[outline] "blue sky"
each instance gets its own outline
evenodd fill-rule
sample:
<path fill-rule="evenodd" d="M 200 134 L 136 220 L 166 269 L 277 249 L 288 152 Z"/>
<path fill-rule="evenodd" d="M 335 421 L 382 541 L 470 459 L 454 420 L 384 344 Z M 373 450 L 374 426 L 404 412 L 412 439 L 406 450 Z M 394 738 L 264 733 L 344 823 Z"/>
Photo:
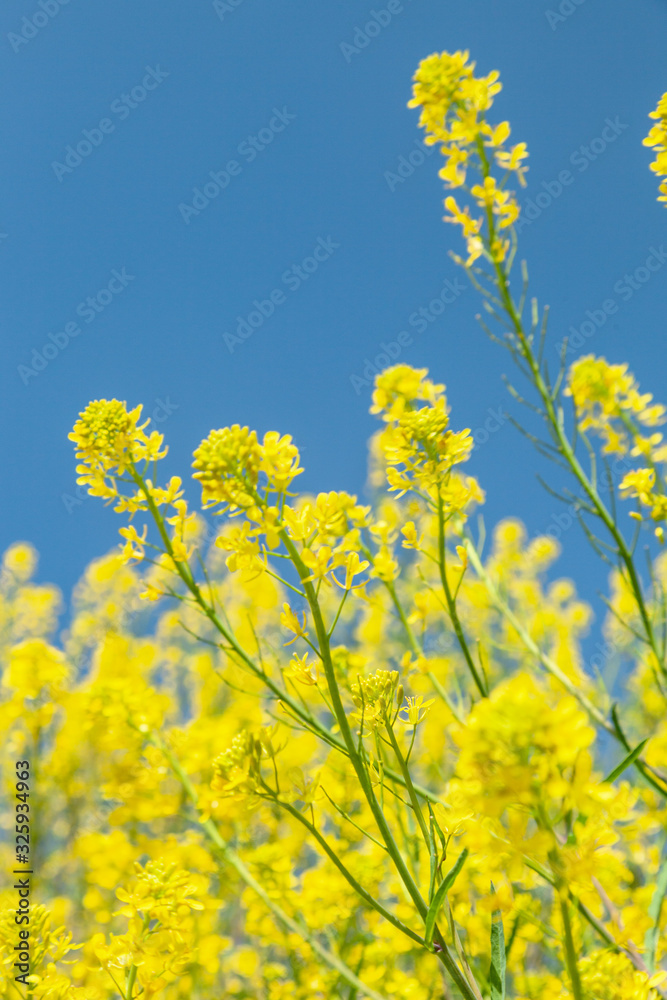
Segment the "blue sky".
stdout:
<path fill-rule="evenodd" d="M 630 364 L 645 388 L 666 399 L 664 335 L 666 217 L 642 142 L 650 111 L 666 87 L 667 0 L 447 0 L 352 0 L 338 4 L 321 0 L 109 4 L 94 0 L 8 0 L 1 13 L 4 152 L 0 222 L 3 435 L 2 543 L 29 539 L 42 553 L 40 576 L 69 590 L 88 561 L 116 544 L 118 519 L 97 500 L 76 500 L 73 454 L 67 436 L 78 412 L 92 398 L 113 397 L 143 403 L 169 441 L 168 471 L 187 476 L 193 449 L 210 428 L 235 422 L 293 434 L 305 463 L 302 488 L 364 490 L 367 438 L 372 432 L 368 362 L 388 352 L 447 383 L 454 427 L 496 428 L 475 451 L 470 467 L 487 491 L 486 522 L 511 514 L 524 518 L 532 535 L 553 525 L 560 508 L 535 481 L 542 464 L 504 415 L 517 411 L 500 382 L 511 362 L 477 326 L 478 299 L 447 255 L 459 247 L 457 230 L 444 224 L 437 158 L 420 154 L 416 112 L 405 108 L 418 60 L 436 50 L 469 48 L 483 73 L 498 67 L 504 86 L 495 110 L 530 147 L 530 223 L 520 233 L 520 256 L 528 259 L 533 293 L 552 306 L 551 352 L 571 327 L 606 317 L 584 348 Z M 576 576 L 588 598 L 605 580 L 575 529 L 563 532 L 562 572 Z M 627 281 L 648 259 L 662 262 L 645 281 Z"/>

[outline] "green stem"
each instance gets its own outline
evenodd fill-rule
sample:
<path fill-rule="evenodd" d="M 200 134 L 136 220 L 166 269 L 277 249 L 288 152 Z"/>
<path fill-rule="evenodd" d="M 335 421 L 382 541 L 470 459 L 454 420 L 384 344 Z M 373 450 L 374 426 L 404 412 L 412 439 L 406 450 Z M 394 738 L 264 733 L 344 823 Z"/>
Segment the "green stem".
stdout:
<path fill-rule="evenodd" d="M 407 636 L 412 652 L 417 656 L 424 656 L 423 648 L 416 638 L 394 587 L 393 583 L 384 581 Z M 428 670 L 427 675 L 437 693 L 442 699 L 453 716 L 462 725 L 464 720 L 460 710 L 455 706 L 437 677 L 432 671 Z"/>
<path fill-rule="evenodd" d="M 296 568 L 305 591 L 315 626 L 334 713 L 346 746 L 349 757 L 383 840 L 400 878 L 414 903 L 421 918 L 425 920 L 428 909 L 400 851 L 375 794 L 370 778 L 357 749 L 342 701 L 331 657 L 328 634 L 312 583 L 308 579 L 309 573 L 287 532 L 281 529 L 281 538 Z M 436 938 L 439 948 L 438 957 L 449 973 L 466 1000 L 479 1000 L 456 963 L 444 939 L 438 934 Z"/>
<path fill-rule="evenodd" d="M 276 796 L 272 796 L 273 801 L 287 812 L 307 829 L 346 880 L 359 896 L 393 925 L 412 940 L 423 947 L 425 943 L 423 939 L 389 911 L 363 888 L 341 861 L 314 825 L 308 820 L 306 816 L 289 803 L 279 800 Z"/>
<path fill-rule="evenodd" d="M 604 524 L 616 545 L 619 556 L 626 570 L 643 625 L 648 643 L 664 673 L 664 660 L 659 651 L 652 624 L 631 553 L 611 514 L 578 461 L 560 418 L 555 408 L 553 395 L 544 379 L 530 342 L 526 336 L 510 291 L 508 276 L 498 260 L 492 257 L 499 293 L 504 307 L 520 346 L 522 355 L 529 367 L 533 381 L 544 406 L 544 414 L 561 454 L 593 506 L 597 515 Z M 490 169 L 483 143 L 480 136 L 477 146 L 484 178 L 490 176 Z M 492 209 L 487 207 L 487 222 L 489 233 L 489 248 L 496 239 L 495 221 Z"/>
<path fill-rule="evenodd" d="M 202 828 L 221 856 L 237 873 L 245 884 L 255 892 L 282 925 L 291 932 L 301 937 L 324 962 L 336 971 L 351 986 L 371 1000 L 386 1000 L 388 999 L 364 984 L 337 955 L 322 946 L 315 937 L 288 915 L 269 895 L 249 871 L 243 862 L 222 837 L 212 819 L 208 819 L 200 823 Z M 149 739 L 162 751 L 180 782 L 193 807 L 198 811 L 198 797 L 195 788 L 180 763 L 157 733 L 153 733 Z"/>
<path fill-rule="evenodd" d="M 456 601 L 451 592 L 446 572 L 446 556 L 444 516 L 442 498 L 438 494 L 438 560 L 440 577 L 450 617 L 456 636 L 473 679 L 482 697 L 488 697 L 488 692 L 478 672 L 467 643 L 456 607 Z"/>
<path fill-rule="evenodd" d="M 574 943 L 567 894 L 557 889 L 559 895 L 559 899 L 564 929 L 564 941 L 566 958 L 566 962 L 575 1000 L 583 1000 L 583 992 L 577 962 L 577 958 Z"/>
<path fill-rule="evenodd" d="M 205 599 L 187 564 L 182 563 L 175 558 L 172 544 L 160 512 L 148 488 L 140 474 L 133 470 L 132 477 L 146 498 L 147 505 L 155 523 L 166 552 L 174 565 L 179 576 L 190 592 L 203 613 L 249 670 L 265 684 L 278 700 L 284 702 L 304 725 L 330 746 L 347 756 L 347 747 L 327 730 L 320 722 L 297 701 L 281 688 L 262 670 L 257 666 L 252 658 L 238 642 L 232 632 L 223 625 L 213 607 Z M 434 802 L 440 802 L 439 797 L 422 786 L 414 785 L 418 792 L 424 799 Z M 403 785 L 403 778 L 394 771 L 387 770 L 387 776 Z"/>
<path fill-rule="evenodd" d="M 551 657 L 542 650 L 533 639 L 506 602 L 501 597 L 485 569 L 471 540 L 467 537 L 465 541 L 470 561 L 497 609 L 514 629 L 528 651 L 533 654 L 546 670 L 561 683 L 566 690 L 576 699 L 592 720 L 617 740 L 629 751 L 631 748 L 613 723 L 608 720 L 597 706 L 576 686 Z M 662 788 L 649 772 L 649 765 L 639 756 L 633 763 L 640 773 L 663 797 L 667 797 L 667 789 Z"/>
<path fill-rule="evenodd" d="M 388 851 L 401 879 L 423 920 L 428 909 L 394 839 L 374 792 L 370 778 L 358 753 L 342 702 L 336 679 L 330 652 L 329 638 L 312 583 L 308 579 L 310 574 L 284 528 L 280 532 L 280 536 L 298 572 L 314 619 L 320 650 L 335 716 L 342 734 L 344 745 Z M 148 488 L 136 470 L 132 469 L 132 477 L 146 498 L 147 505 L 157 526 L 162 542 L 179 575 L 209 620 L 254 673 L 258 675 L 279 698 L 289 704 L 297 716 L 303 718 L 301 707 L 277 688 L 263 672 L 258 671 L 255 665 L 239 645 L 233 635 L 224 628 L 212 607 L 207 604 L 189 568 L 175 559 L 171 542 L 158 509 Z M 479 1000 L 458 967 L 445 941 L 438 934 L 435 939 L 439 947 L 438 956 L 466 1000 Z M 225 855 L 242 876 L 275 912 L 273 903 L 258 883 L 247 881 L 252 878 L 238 858 L 231 860 L 233 852 L 224 845 Z M 334 738 L 313 719 L 308 718 L 308 722 L 331 746 Z M 203 826 L 212 838 L 215 827 L 209 819 Z M 312 947 L 317 951 L 322 947 L 313 940 Z M 298 924 L 293 926 L 298 933 Z"/>
<path fill-rule="evenodd" d="M 429 831 L 424 818 L 419 802 L 412 784 L 409 768 L 405 759 L 401 751 L 389 718 L 385 718 L 385 727 L 387 732 L 395 755 L 404 778 L 411 804 L 419 825 L 427 849 L 430 849 L 430 840 Z"/>
<path fill-rule="evenodd" d="M 129 971 L 126 987 L 126 1000 L 133 1000 L 133 993 L 138 971 L 138 967 L 133 964 Z M 145 932 L 149 925 L 150 921 L 150 915 L 145 915 L 142 927 L 142 934 Z"/>

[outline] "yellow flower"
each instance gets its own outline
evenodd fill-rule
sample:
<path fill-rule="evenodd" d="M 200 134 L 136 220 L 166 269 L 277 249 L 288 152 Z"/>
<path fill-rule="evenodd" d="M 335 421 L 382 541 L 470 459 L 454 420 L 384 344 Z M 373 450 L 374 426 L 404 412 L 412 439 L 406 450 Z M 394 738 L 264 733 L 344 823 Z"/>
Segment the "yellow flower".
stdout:
<path fill-rule="evenodd" d="M 332 557 L 332 551 L 330 546 L 324 545 L 314 549 L 305 548 L 301 553 L 301 558 L 304 564 L 311 570 L 311 575 L 306 579 L 310 581 L 324 579 L 329 571 Z"/>
<path fill-rule="evenodd" d="M 402 527 L 401 532 L 404 537 L 404 541 L 402 543 L 402 548 L 419 550 L 422 544 L 423 538 L 419 535 L 416 527 L 414 521 L 409 521 Z"/>
<path fill-rule="evenodd" d="M 299 452 L 289 435 L 280 436 L 277 432 L 271 431 L 265 434 L 260 451 L 261 457 L 260 470 L 266 474 L 269 489 L 283 494 L 289 487 L 293 479 L 303 471 L 299 464 Z"/>
<path fill-rule="evenodd" d="M 166 449 L 162 449 L 163 436 L 154 431 L 147 435 L 144 429 L 150 421 L 139 424 L 142 409 L 141 404 L 129 412 L 125 403 L 114 399 L 92 401 L 80 416 L 68 438 L 76 444 L 76 457 L 81 464 L 76 468 L 79 474 L 78 483 L 88 485 L 90 494 L 111 499 L 119 495 L 114 479 L 141 463 L 155 462 L 166 454 Z"/>
<path fill-rule="evenodd" d="M 301 622 L 288 603 L 283 603 L 283 611 L 280 616 L 280 622 L 283 627 L 294 633 L 294 638 L 284 645 L 291 645 L 296 639 L 301 637 L 305 638 L 309 635 L 306 630 L 307 618 L 305 610 L 303 613 L 303 621 Z"/>
<path fill-rule="evenodd" d="M 649 503 L 648 498 L 652 491 L 655 484 L 655 470 L 651 469 L 639 469 L 627 473 L 621 483 L 619 488 L 621 492 L 640 499 L 642 503 Z"/>
<path fill-rule="evenodd" d="M 3 685 L 14 689 L 24 697 L 35 699 L 43 692 L 51 694 L 63 686 L 69 675 L 69 670 L 63 653 L 42 640 L 36 639 L 25 641 L 13 647 L 9 654 L 9 661 L 2 678 Z"/>
<path fill-rule="evenodd" d="M 139 561 L 143 560 L 145 554 L 144 550 L 146 541 L 147 531 L 147 525 L 144 525 L 143 533 L 140 537 L 133 525 L 119 529 L 119 534 L 126 539 L 122 552 L 124 562 L 135 560 Z"/>
<path fill-rule="evenodd" d="M 660 99 L 656 108 L 648 117 L 657 120 L 658 124 L 652 127 L 648 135 L 643 141 L 644 145 L 654 148 L 657 157 L 651 164 L 651 170 L 664 178 L 661 182 L 659 187 L 660 193 L 658 200 L 664 202 L 667 208 L 667 91 Z"/>
<path fill-rule="evenodd" d="M 292 678 L 305 686 L 313 686 L 317 685 L 319 671 L 317 662 L 310 663 L 308 659 L 308 653 L 300 656 L 294 652 L 289 668 L 285 672 L 285 676 Z"/>
<path fill-rule="evenodd" d="M 418 696 L 414 697 L 408 697 L 406 700 L 407 704 L 405 708 L 406 718 L 401 717 L 401 721 L 406 725 L 411 726 L 415 726 L 421 723 L 426 716 L 430 707 L 436 702 L 433 698 L 425 702 L 423 696 Z"/>
<path fill-rule="evenodd" d="M 434 496 L 439 495 L 447 512 L 462 511 L 472 497 L 452 473 L 453 467 L 469 458 L 473 447 L 473 441 L 469 428 L 459 432 L 450 431 L 447 405 L 443 385 L 435 385 L 426 378 L 427 370 L 415 370 L 404 364 L 388 369 L 377 376 L 371 412 L 381 414 L 386 426 L 379 436 L 379 447 L 387 467 L 386 474 L 390 489 L 401 495 L 411 489 Z"/>
<path fill-rule="evenodd" d="M 35 571 L 37 563 L 37 554 L 33 547 L 24 543 L 16 543 L 8 548 L 4 554 L 2 562 L 3 570 L 9 573 L 17 581 L 24 583 L 32 577 Z"/>
<path fill-rule="evenodd" d="M 348 554 L 344 564 L 346 573 L 344 583 L 340 583 L 333 572 L 332 576 L 335 582 L 346 591 L 350 590 L 363 585 L 362 583 L 354 585 L 354 577 L 358 575 L 368 568 L 369 564 L 367 560 L 361 560 L 357 552 L 353 551 Z"/>
<path fill-rule="evenodd" d="M 391 582 L 397 578 L 399 571 L 399 565 L 397 561 L 393 556 L 389 546 L 382 546 L 373 559 L 373 575 L 386 582 Z M 369 564 L 363 564 L 364 568 Z"/>
<path fill-rule="evenodd" d="M 187 871 L 178 869 L 175 865 L 167 865 L 161 861 L 148 861 L 145 866 L 135 863 L 136 883 L 131 892 L 119 887 L 116 892 L 117 898 L 125 904 L 118 912 L 130 919 L 139 915 L 157 920 L 165 926 L 172 926 L 183 919 L 189 910 L 203 910 L 202 902 L 191 898 L 196 890 Z"/>

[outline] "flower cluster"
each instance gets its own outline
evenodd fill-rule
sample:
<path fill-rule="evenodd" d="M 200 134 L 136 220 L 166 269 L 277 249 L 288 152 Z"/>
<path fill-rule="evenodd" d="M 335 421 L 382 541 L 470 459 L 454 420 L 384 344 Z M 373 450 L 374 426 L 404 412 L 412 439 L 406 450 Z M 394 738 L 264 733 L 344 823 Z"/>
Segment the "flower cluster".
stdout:
<path fill-rule="evenodd" d="M 640 392 L 639 387 L 627 364 L 610 364 L 603 358 L 588 355 L 579 359 L 571 366 L 566 393 L 572 397 L 580 430 L 584 432 L 591 429 L 601 436 L 604 442 L 604 451 L 616 455 L 641 455 L 655 462 L 667 460 L 667 448 L 660 433 L 656 431 L 645 437 L 640 432 L 641 428 L 654 428 L 665 422 L 667 411 L 663 405 L 654 403 L 652 395 Z"/>
<path fill-rule="evenodd" d="M 660 488 L 657 488 L 657 474 L 655 468 L 641 468 L 627 473 L 620 485 L 621 495 L 636 497 L 641 505 L 648 508 L 651 520 L 659 522 L 667 520 L 667 497 L 664 490 L 664 482 L 660 480 Z M 664 540 L 664 528 L 659 523 L 655 530 L 656 535 L 660 540 Z M 641 511 L 633 511 L 630 516 L 635 516 L 638 520 L 642 519 Z"/>
<path fill-rule="evenodd" d="M 124 904 L 117 913 L 128 919 L 128 929 L 123 935 L 110 935 L 107 940 L 101 933 L 92 939 L 91 948 L 101 968 L 107 972 L 112 983 L 116 983 L 119 977 L 125 980 L 125 995 L 128 999 L 141 996 L 155 997 L 181 978 L 194 957 L 191 932 L 188 925 L 191 911 L 204 910 L 203 903 L 191 898 L 195 890 L 189 873 L 158 861 L 149 861 L 145 866 L 135 863 L 136 881 L 129 889 L 119 888 L 115 895 Z"/>
<path fill-rule="evenodd" d="M 399 684 L 399 675 L 397 671 L 380 670 L 366 677 L 361 677 L 352 685 L 351 690 L 353 701 L 357 709 L 355 716 L 365 727 L 372 729 L 383 725 L 392 709 L 397 712 L 403 701 L 403 689 Z M 397 706 L 393 705 L 396 700 Z"/>
<path fill-rule="evenodd" d="M 475 479 L 453 474 L 454 467 L 468 459 L 474 445 L 470 430 L 456 432 L 449 429 L 449 417 L 443 386 L 433 384 L 427 377 L 427 369 L 415 370 L 406 365 L 398 365 L 388 369 L 377 377 L 371 412 L 380 414 L 386 426 L 378 438 L 387 469 L 387 480 L 391 489 L 402 494 L 409 491 L 425 494 L 444 507 L 447 514 L 463 512 L 472 503 L 483 499 Z"/>
<path fill-rule="evenodd" d="M 225 510 L 247 509 L 262 504 L 270 493 L 285 494 L 294 478 L 303 471 L 299 466 L 299 454 L 289 435 L 280 435 L 276 432 L 268 432 L 260 445 L 255 431 L 236 425 L 211 432 L 194 452 L 194 478 L 201 482 L 203 502 L 207 506 L 222 504 Z M 260 473 L 265 475 L 264 494 L 260 494 Z"/>
<path fill-rule="evenodd" d="M 662 178 L 659 189 L 660 193 L 658 200 L 667 204 L 667 91 L 659 101 L 655 110 L 649 114 L 651 118 L 657 120 L 657 124 L 652 127 L 648 135 L 644 140 L 644 145 L 654 148 L 656 155 L 655 160 L 651 163 L 651 168 L 658 176 Z"/>
<path fill-rule="evenodd" d="M 444 203 L 450 214 L 446 220 L 460 224 L 468 249 L 468 266 L 485 253 L 499 264 L 505 258 L 509 243 L 497 233 L 513 225 L 519 214 L 519 207 L 515 197 L 490 173 L 492 162 L 507 174 L 514 173 L 521 185 L 525 185 L 524 174 L 527 169 L 522 161 L 528 156 L 524 142 L 507 149 L 505 145 L 510 134 L 509 122 L 492 125 L 486 121 L 486 115 L 501 87 L 497 70 L 484 77 L 475 77 L 475 62 L 469 62 L 469 52 L 434 54 L 422 61 L 414 77 L 414 96 L 408 107 L 421 107 L 420 126 L 426 130 L 426 144 L 439 143 L 446 162 L 439 174 L 448 188 L 462 188 L 466 183 L 468 171 L 471 167 L 481 173 L 480 182 L 470 186 L 470 192 L 482 214 L 479 218 L 472 218 L 469 205 L 462 210 L 453 196 L 448 196 Z M 485 237 L 482 231 L 485 220 L 490 225 Z"/>
<path fill-rule="evenodd" d="M 145 429 L 150 421 L 139 424 L 142 409 L 139 405 L 129 412 L 125 403 L 115 400 L 93 400 L 81 414 L 68 438 L 75 443 L 77 460 L 81 463 L 77 468 L 79 475 L 77 483 L 88 486 L 89 494 L 111 500 L 118 497 L 118 489 L 115 480 L 141 464 L 154 462 L 167 453 L 162 449 L 163 436 L 154 431 L 147 435 Z"/>
<path fill-rule="evenodd" d="M 214 776 L 211 789 L 222 796 L 241 794 L 245 795 L 257 791 L 260 768 L 260 763 L 265 753 L 261 740 L 249 731 L 236 736 L 228 750 L 219 755 L 213 762 Z"/>
<path fill-rule="evenodd" d="M 453 787 L 454 798 L 465 799 L 466 807 L 479 811 L 482 797 L 484 813 L 499 816 L 508 808 L 525 813 L 543 803 L 559 803 L 559 808 L 572 808 L 582 781 L 590 773 L 591 765 L 587 751 L 596 735 L 573 697 L 564 697 L 546 712 L 542 692 L 531 676 L 519 674 L 495 688 L 491 696 L 476 705 L 463 727 L 453 736 L 460 750 Z"/>

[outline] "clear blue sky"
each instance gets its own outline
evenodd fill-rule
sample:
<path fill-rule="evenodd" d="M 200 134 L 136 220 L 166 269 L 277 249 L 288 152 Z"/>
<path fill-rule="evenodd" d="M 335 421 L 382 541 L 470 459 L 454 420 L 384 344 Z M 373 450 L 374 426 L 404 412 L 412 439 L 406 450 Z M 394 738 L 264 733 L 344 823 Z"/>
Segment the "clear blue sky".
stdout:
<path fill-rule="evenodd" d="M 234 422 L 291 433 L 303 451 L 305 489 L 364 489 L 370 388 L 361 384 L 365 366 L 405 330 L 400 357 L 448 384 L 454 426 L 480 428 L 492 410 L 516 411 L 500 381 L 510 362 L 476 326 L 477 299 L 446 254 L 459 235 L 441 220 L 443 195 L 434 154 L 410 172 L 405 160 L 418 147 L 417 112 L 407 110 L 412 75 L 420 59 L 438 49 L 470 48 L 481 72 L 500 69 L 504 86 L 495 111 L 531 149 L 528 197 L 546 206 L 521 235 L 521 256 L 528 258 L 534 292 L 552 307 L 552 344 L 612 297 L 619 307 L 586 347 L 630 364 L 647 390 L 667 399 L 664 329 L 666 265 L 628 295 L 624 280 L 667 242 L 667 212 L 656 204 L 656 182 L 648 170 L 647 115 L 667 86 L 667 0 L 402 0 L 294 1 L 244 0 L 187 3 L 7 0 L 0 15 L 4 126 L 0 254 L 2 270 L 2 543 L 29 539 L 42 553 L 40 576 L 69 590 L 88 561 L 117 543 L 118 518 L 95 499 L 74 505 L 74 461 L 67 433 L 89 399 L 116 396 L 156 414 L 170 446 L 169 471 L 188 474 L 192 451 L 209 429 Z M 518 514 L 534 533 L 549 526 L 558 507 L 534 481 L 540 464 L 527 444 L 507 422 L 475 452 L 471 466 L 487 491 L 486 519 Z M 579 577 L 589 598 L 604 580 L 575 530 L 565 533 L 562 571 Z M 573 181 L 558 194 L 557 175 L 568 168 Z M 239 320 L 256 324 L 250 337 L 238 337 Z M 436 319 L 428 305 L 444 291 L 442 312 Z"/>

